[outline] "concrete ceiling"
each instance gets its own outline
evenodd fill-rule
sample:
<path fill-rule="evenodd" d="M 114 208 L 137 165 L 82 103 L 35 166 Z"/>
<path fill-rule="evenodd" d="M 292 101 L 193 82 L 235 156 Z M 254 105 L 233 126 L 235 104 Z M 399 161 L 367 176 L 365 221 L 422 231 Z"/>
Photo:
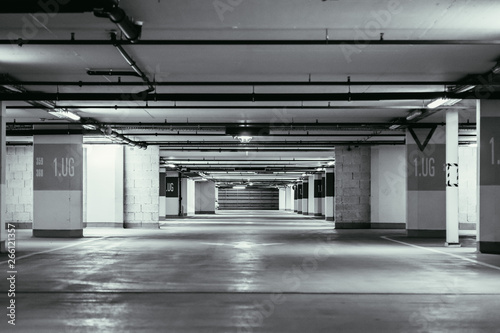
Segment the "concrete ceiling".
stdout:
<path fill-rule="evenodd" d="M 403 122 L 411 110 L 422 109 L 425 113 L 410 125 L 444 122 L 444 109 L 430 110 L 426 105 L 434 98 L 430 94 L 420 98 L 371 98 L 367 101 L 323 99 L 316 101 L 279 99 L 272 101 L 155 101 L 155 94 L 288 94 L 299 97 L 303 94 L 443 93 L 468 77 L 497 82 L 495 77 L 488 74 L 500 58 L 500 3 L 496 1 L 446 0 L 436 1 L 362 0 L 240 0 L 234 1 L 176 0 L 172 1 L 150 0 L 142 1 L 122 0 L 119 5 L 128 15 L 143 23 L 142 40 L 135 44 L 124 43 L 123 47 L 151 81 L 155 81 L 155 90 L 147 102 L 142 98 L 131 100 L 127 94 L 142 92 L 147 88 L 138 77 L 88 76 L 87 70 L 132 70 L 110 41 L 110 32 L 119 30 L 109 19 L 95 17 L 92 13 L 72 14 L 60 13 L 48 15 L 44 13 L 0 14 L 0 74 L 6 74 L 27 92 L 75 93 L 75 99 L 56 102 L 58 107 L 66 107 L 83 118 L 89 118 L 135 140 L 161 146 L 161 157 L 191 169 L 193 160 L 206 160 L 195 169 L 208 173 L 222 164 L 228 168 L 246 168 L 250 170 L 257 165 L 271 168 L 286 159 L 298 173 L 293 176 L 299 178 L 305 168 L 312 171 L 334 159 L 334 147 L 339 144 L 404 143 L 404 128 L 388 130 L 392 122 Z M 8 122 L 25 123 L 67 123 L 23 101 L 10 101 L 7 110 Z M 225 133 L 225 128 L 259 123 L 258 128 L 271 127 L 270 135 L 255 136 L 250 145 L 244 145 Z M 451 107 L 460 109 L 462 122 L 475 123 L 475 101 L 470 97 Z M 96 100 L 83 94 L 116 93 L 125 94 L 123 99 Z M 110 142 L 98 134 L 87 133 L 87 143 Z M 182 41 L 182 43 L 147 43 L 153 41 Z M 232 45 L 230 41 L 262 41 Z M 16 45 L 18 37 L 26 41 L 22 47 Z M 190 44 L 194 40 L 219 42 Z M 294 159 L 305 159 L 296 165 L 290 162 Z M 288 180 L 288 176 L 277 174 L 276 178 Z M 314 85 L 324 81 L 333 82 L 329 85 Z M 248 84 L 229 84 L 238 81 L 252 82 Z M 334 124 L 346 124 L 341 128 L 335 128 Z M 73 32 L 76 42 L 69 42 Z M 98 41 L 80 44 L 81 40 Z M 213 173 L 213 178 L 222 179 L 220 175 Z M 184 145 L 185 152 L 175 148 Z M 208 129 L 210 124 L 221 127 Z M 12 136 L 9 141 L 20 141 Z"/>

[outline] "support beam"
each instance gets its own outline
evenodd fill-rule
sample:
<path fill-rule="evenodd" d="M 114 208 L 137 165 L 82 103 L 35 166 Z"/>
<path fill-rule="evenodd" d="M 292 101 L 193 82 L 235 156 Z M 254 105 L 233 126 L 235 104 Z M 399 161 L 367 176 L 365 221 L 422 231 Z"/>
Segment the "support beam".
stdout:
<path fill-rule="evenodd" d="M 119 93 L 40 93 L 36 92 L 18 93 L 0 93 L 0 99 L 6 101 L 45 101 L 49 100 L 66 101 L 152 101 L 189 102 L 279 102 L 283 101 L 292 102 L 325 101 L 323 102 L 336 101 L 369 101 L 392 100 L 429 100 L 441 98 L 458 99 L 474 99 L 475 95 L 467 93 L 445 93 L 441 91 L 429 92 L 415 92 L 344 93 L 229 93 L 163 93 L 153 94 L 141 93 L 135 94 L 131 93 L 127 94 Z M 492 92 L 490 99 L 500 98 L 500 92 Z"/>

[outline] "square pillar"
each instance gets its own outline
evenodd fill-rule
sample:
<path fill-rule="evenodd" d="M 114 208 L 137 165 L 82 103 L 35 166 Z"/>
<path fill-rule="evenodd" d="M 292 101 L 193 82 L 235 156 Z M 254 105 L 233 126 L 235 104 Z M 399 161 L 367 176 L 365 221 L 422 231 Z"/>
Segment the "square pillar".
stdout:
<path fill-rule="evenodd" d="M 298 214 L 302 214 L 303 212 L 303 186 L 302 184 L 298 184 L 297 187 L 297 212 Z"/>
<path fill-rule="evenodd" d="M 336 195 L 336 206 L 335 229 L 367 229 L 371 228 L 371 148 L 366 146 L 356 147 L 350 147 L 340 146 L 336 148 L 336 173 L 335 177 Z"/>
<path fill-rule="evenodd" d="M 315 177 L 316 176 L 312 175 L 308 177 L 309 188 L 308 189 L 309 193 L 308 194 L 308 215 L 313 216 L 315 216 L 315 200 L 316 202 L 315 193 Z"/>
<path fill-rule="evenodd" d="M 293 211 L 296 213 L 298 213 L 298 185 L 294 185 L 293 190 L 293 195 L 294 199 L 293 204 Z"/>
<path fill-rule="evenodd" d="M 197 181 L 195 187 L 195 214 L 215 214 L 215 203 L 216 193 L 215 183 L 208 181 Z"/>
<path fill-rule="evenodd" d="M 410 237 L 423 237 L 446 238 L 446 175 L 445 171 L 446 161 L 446 140 L 445 129 L 441 126 L 434 129 L 424 128 L 416 128 L 412 130 L 413 134 L 408 130 L 406 138 L 407 182 L 407 235 Z"/>
<path fill-rule="evenodd" d="M 166 216 L 167 203 L 166 200 L 167 190 L 166 173 L 165 169 L 161 168 L 160 170 L 159 177 L 159 219 L 160 221 L 165 220 Z"/>
<path fill-rule="evenodd" d="M 478 235 L 478 249 L 481 253 L 500 254 L 500 100 L 478 100 L 477 117 L 478 139 L 478 208 L 479 212 Z"/>
<path fill-rule="evenodd" d="M 181 178 L 181 203 L 180 212 L 181 216 L 191 216 L 195 215 L 195 181 L 191 179 L 187 178 Z"/>
<path fill-rule="evenodd" d="M 160 171 L 159 162 L 159 147 L 155 146 L 150 146 L 146 150 L 130 147 L 125 148 L 124 171 L 125 177 L 124 194 L 127 199 L 124 206 L 124 228 L 134 228 L 159 229 L 159 204 L 158 197 L 160 184 L 158 179 Z"/>
<path fill-rule="evenodd" d="M 175 171 L 167 171 L 165 175 L 166 176 L 165 181 L 165 191 L 166 189 L 165 198 L 165 218 L 172 217 L 178 217 L 180 214 L 180 193 L 179 189 L 180 185 L 180 177 L 179 172 Z"/>
<path fill-rule="evenodd" d="M 83 237 L 83 135 L 35 135 L 34 140 L 34 150 L 33 173 L 34 206 L 33 237 L 61 238 L 78 238 Z"/>
<path fill-rule="evenodd" d="M 334 168 L 327 168 L 325 175 L 325 219 L 328 221 L 335 221 L 335 177 Z"/>
<path fill-rule="evenodd" d="M 323 180 L 322 174 L 315 174 L 314 177 L 314 187 L 313 191 L 314 201 L 314 216 L 318 217 L 322 217 L 323 215 L 323 201 L 324 203 L 323 196 L 323 187 L 322 178 Z"/>
<path fill-rule="evenodd" d="M 309 211 L 309 177 L 305 177 L 303 181 L 302 188 L 302 214 L 304 215 L 308 215 Z"/>

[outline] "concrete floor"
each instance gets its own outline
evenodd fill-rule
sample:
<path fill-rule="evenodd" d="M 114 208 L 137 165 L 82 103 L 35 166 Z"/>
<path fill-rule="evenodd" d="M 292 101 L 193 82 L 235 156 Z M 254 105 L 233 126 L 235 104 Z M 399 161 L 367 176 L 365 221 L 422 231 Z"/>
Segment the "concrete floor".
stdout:
<path fill-rule="evenodd" d="M 289 213 L 269 212 L 242 213 L 229 212 L 216 216 L 205 216 L 162 223 L 161 230 L 130 230 L 103 228 L 85 229 L 85 238 L 76 240 L 52 239 L 33 239 L 29 230 L 18 230 L 17 295 L 17 324 L 15 328 L 8 325 L 6 315 L 1 315 L 0 332 L 301 332 L 500 332 L 500 256 L 477 254 L 473 238 L 462 238 L 462 248 L 445 248 L 442 241 L 426 239 L 406 239 L 403 230 L 334 230 L 330 223 Z M 6 278 L 0 280 L 0 308 L 8 306 Z M 7 276 L 6 255 L 0 255 L 0 276 Z"/>

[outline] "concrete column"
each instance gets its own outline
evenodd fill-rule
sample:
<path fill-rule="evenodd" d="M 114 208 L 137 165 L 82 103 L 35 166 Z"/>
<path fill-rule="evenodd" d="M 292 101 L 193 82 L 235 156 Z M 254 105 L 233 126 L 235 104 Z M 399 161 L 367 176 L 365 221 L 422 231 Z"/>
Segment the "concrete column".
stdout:
<path fill-rule="evenodd" d="M 215 183 L 208 181 L 197 181 L 195 187 L 195 214 L 215 214 L 215 193 L 216 189 L 215 187 Z"/>
<path fill-rule="evenodd" d="M 315 215 L 315 201 L 316 201 L 314 193 L 315 191 L 315 177 L 316 176 L 312 175 L 308 177 L 308 184 L 309 182 L 308 191 L 308 215 L 313 216 Z"/>
<path fill-rule="evenodd" d="M 195 215 L 195 183 L 192 179 L 186 178 L 181 178 L 181 216 L 191 216 Z"/>
<path fill-rule="evenodd" d="M 159 179 L 159 219 L 160 221 L 165 220 L 166 216 L 167 202 L 166 193 L 167 195 L 166 182 L 166 172 L 164 168 L 160 168 Z"/>
<path fill-rule="evenodd" d="M 285 210 L 288 211 L 292 211 L 293 209 L 293 199 L 292 188 L 289 186 L 288 185 L 285 189 Z"/>
<path fill-rule="evenodd" d="M 446 244 L 449 246 L 455 246 L 459 245 L 459 185 L 458 172 L 459 168 L 458 153 L 458 139 L 459 119 L 458 110 L 447 110 L 446 115 L 446 178 Z"/>
<path fill-rule="evenodd" d="M 421 128 L 417 128 L 413 129 L 414 136 L 408 131 L 406 137 L 407 183 L 407 233 L 409 237 L 433 237 L 446 238 L 446 185 L 445 162 L 446 151 L 445 142 L 446 136 L 444 127 L 437 127 L 434 133 L 431 129 Z"/>
<path fill-rule="evenodd" d="M 338 229 L 363 229 L 371 227 L 371 202 L 370 198 L 371 194 L 371 148 L 366 146 L 360 147 L 349 147 L 341 146 L 336 148 L 336 174 L 335 180 L 336 192 L 336 205 L 335 228 Z"/>
<path fill-rule="evenodd" d="M 297 187 L 297 193 L 298 191 L 297 198 L 297 212 L 298 214 L 302 214 L 303 212 L 303 191 L 303 186 L 302 184 L 298 184 Z"/>
<path fill-rule="evenodd" d="M 319 217 L 321 217 L 323 213 L 322 214 L 323 198 L 323 189 L 322 178 L 322 174 L 315 174 L 314 177 L 314 187 L 313 191 L 314 199 L 314 216 Z"/>
<path fill-rule="evenodd" d="M 325 176 L 325 217 L 327 221 L 335 221 L 335 179 L 334 168 L 327 168 Z"/>
<path fill-rule="evenodd" d="M 145 150 L 129 147 L 125 147 L 124 171 L 125 175 L 124 194 L 131 201 L 127 201 L 124 206 L 124 228 L 145 228 L 154 229 L 159 228 L 159 206 L 158 197 L 160 184 L 158 179 L 160 171 L 159 162 L 159 147 L 155 146 L 150 146 Z"/>
<path fill-rule="evenodd" d="M 85 156 L 84 185 L 84 214 L 87 227 L 112 227 L 123 228 L 124 214 L 124 204 L 133 204 L 135 199 L 134 196 L 124 196 L 124 148 L 120 145 L 91 145 L 84 149 Z"/>
<path fill-rule="evenodd" d="M 179 172 L 173 171 L 166 171 L 166 206 L 165 215 L 168 219 L 168 217 L 179 217 L 180 193 L 179 189 L 180 185 L 180 181 Z"/>
<path fill-rule="evenodd" d="M 322 191 L 321 196 L 321 215 L 324 219 L 325 218 L 326 200 L 326 173 L 322 173 L 321 178 Z"/>
<path fill-rule="evenodd" d="M 295 185 L 295 187 L 293 191 L 294 197 L 294 203 L 293 210 L 296 214 L 298 211 L 298 195 L 299 191 L 298 189 L 298 185 Z"/>
<path fill-rule="evenodd" d="M 35 135 L 34 140 L 34 159 L 33 163 L 34 171 L 34 214 L 33 237 L 44 237 L 79 238 L 83 236 L 83 135 L 68 135 L 64 136 L 44 135 Z"/>
<path fill-rule="evenodd" d="M 279 188 L 279 210 L 284 211 L 286 210 L 286 189 L 284 188 Z"/>
<path fill-rule="evenodd" d="M 477 117 L 478 139 L 478 185 L 479 190 L 478 199 L 479 220 L 478 227 L 478 248 L 481 253 L 500 254 L 500 130 L 500 100 L 478 100 Z"/>
<path fill-rule="evenodd" d="M 6 107 L 5 102 L 0 101 L 0 253 L 6 252 L 6 244 L 7 235 L 5 221 L 6 223 L 6 160 L 7 156 L 6 151 Z"/>
<path fill-rule="evenodd" d="M 305 178 L 302 185 L 302 214 L 304 215 L 308 215 L 309 211 L 309 177 L 305 177 Z"/>

